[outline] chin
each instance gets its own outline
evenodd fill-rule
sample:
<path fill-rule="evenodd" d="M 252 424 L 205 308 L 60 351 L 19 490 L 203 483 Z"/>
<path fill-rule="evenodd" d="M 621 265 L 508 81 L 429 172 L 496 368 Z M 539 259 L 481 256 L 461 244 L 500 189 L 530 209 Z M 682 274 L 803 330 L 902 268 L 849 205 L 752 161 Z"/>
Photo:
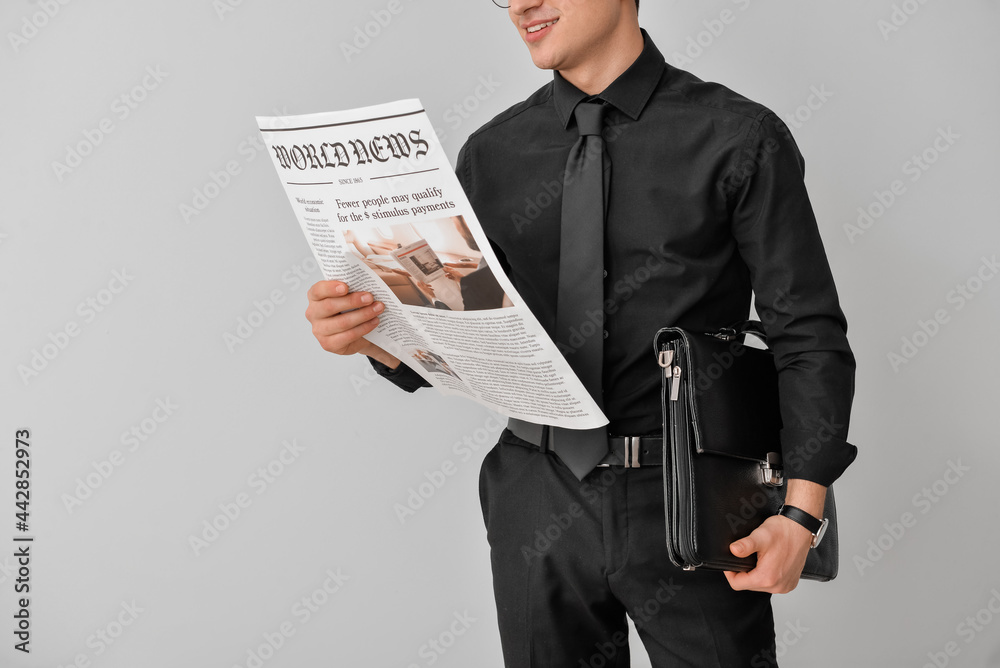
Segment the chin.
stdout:
<path fill-rule="evenodd" d="M 558 69 L 559 64 L 557 59 L 553 54 L 539 50 L 534 50 L 529 47 L 530 55 L 535 66 L 540 69 L 549 70 Z"/>
<path fill-rule="evenodd" d="M 534 59 L 533 62 L 536 68 L 543 70 L 551 70 L 556 69 L 554 65 L 548 61 L 539 59 Z"/>

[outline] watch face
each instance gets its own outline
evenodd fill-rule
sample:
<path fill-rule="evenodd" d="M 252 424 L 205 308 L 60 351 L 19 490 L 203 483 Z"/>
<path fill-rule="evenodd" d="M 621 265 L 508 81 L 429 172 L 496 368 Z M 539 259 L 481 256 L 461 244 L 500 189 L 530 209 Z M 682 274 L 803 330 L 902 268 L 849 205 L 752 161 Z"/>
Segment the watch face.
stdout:
<path fill-rule="evenodd" d="M 826 532 L 829 522 L 829 518 L 824 518 L 819 529 L 815 534 L 812 542 L 810 547 L 814 548 L 818 546 L 822 540 Z"/>

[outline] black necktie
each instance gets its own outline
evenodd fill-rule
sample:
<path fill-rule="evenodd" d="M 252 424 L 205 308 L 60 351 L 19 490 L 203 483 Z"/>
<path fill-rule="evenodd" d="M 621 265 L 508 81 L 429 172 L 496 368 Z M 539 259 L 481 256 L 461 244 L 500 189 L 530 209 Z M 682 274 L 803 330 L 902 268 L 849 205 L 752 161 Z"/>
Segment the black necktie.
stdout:
<path fill-rule="evenodd" d="M 574 112 L 580 136 L 570 151 L 564 179 L 561 231 L 558 293 L 556 309 L 556 339 L 568 362 L 602 410 L 603 319 L 604 225 L 607 189 L 610 176 L 610 165 L 601 135 L 605 105 L 593 102 L 580 102 Z M 552 432 L 552 449 L 581 481 L 608 453 L 608 436 L 606 427 L 584 430 L 573 430 L 555 427 Z"/>

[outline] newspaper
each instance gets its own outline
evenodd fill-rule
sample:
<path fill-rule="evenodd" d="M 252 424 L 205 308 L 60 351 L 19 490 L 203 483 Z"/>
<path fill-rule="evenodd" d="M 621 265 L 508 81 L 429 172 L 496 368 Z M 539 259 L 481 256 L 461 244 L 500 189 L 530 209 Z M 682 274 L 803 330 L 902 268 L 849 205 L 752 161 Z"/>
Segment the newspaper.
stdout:
<path fill-rule="evenodd" d="M 386 305 L 379 326 L 365 338 L 396 356 L 443 393 L 464 395 L 497 412 L 519 419 L 574 429 L 590 429 L 609 422 L 514 288 L 500 266 L 418 99 L 351 110 L 295 116 L 256 118 L 268 151 L 297 218 L 326 279 L 346 281 L 352 291 L 368 291 Z"/>

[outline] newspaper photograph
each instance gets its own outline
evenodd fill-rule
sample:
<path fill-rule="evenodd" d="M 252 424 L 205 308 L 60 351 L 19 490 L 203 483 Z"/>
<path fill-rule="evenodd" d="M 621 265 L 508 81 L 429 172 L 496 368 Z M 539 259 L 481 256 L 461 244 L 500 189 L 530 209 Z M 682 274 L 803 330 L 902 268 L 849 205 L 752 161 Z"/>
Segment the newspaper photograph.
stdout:
<path fill-rule="evenodd" d="M 386 306 L 377 328 L 364 337 L 397 357 L 443 393 L 463 395 L 509 417 L 573 429 L 590 429 L 609 422 L 558 349 L 504 274 L 419 100 L 413 99 L 357 109 L 295 116 L 256 117 L 272 161 L 306 239 L 326 279 L 344 281 L 352 291 L 368 291 Z"/>

